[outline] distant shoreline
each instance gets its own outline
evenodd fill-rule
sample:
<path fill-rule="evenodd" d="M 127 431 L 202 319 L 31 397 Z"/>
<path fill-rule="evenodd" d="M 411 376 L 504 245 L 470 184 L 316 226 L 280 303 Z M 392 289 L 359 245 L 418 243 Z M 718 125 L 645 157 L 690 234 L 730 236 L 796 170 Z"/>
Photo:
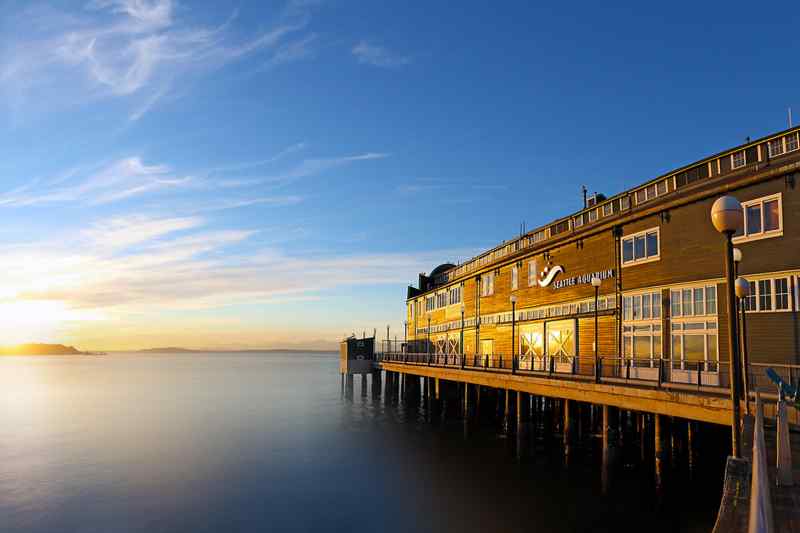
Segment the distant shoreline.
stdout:
<path fill-rule="evenodd" d="M 334 349 L 329 350 L 309 349 L 298 349 L 294 348 L 290 349 L 277 348 L 265 349 L 191 349 L 175 347 L 168 347 L 166 348 L 153 348 L 137 350 L 123 351 L 127 353 L 162 354 L 180 354 L 185 353 L 189 354 L 196 353 L 322 353 L 331 354 L 338 352 Z"/>
<path fill-rule="evenodd" d="M 70 346 L 59 344 L 30 343 L 11 346 L 0 347 L 0 356 L 52 356 L 89 355 L 106 355 L 106 352 L 92 351 L 82 351 Z"/>

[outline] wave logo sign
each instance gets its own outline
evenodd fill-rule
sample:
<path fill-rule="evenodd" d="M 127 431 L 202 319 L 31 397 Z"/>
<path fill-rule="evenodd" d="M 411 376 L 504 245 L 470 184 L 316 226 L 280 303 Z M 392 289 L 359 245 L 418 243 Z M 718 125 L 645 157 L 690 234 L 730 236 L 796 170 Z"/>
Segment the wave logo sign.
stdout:
<path fill-rule="evenodd" d="M 564 272 L 564 268 L 560 265 L 550 266 L 551 265 L 546 266 L 540 273 L 538 270 L 538 265 L 536 261 L 534 261 L 535 272 L 537 272 L 537 284 L 541 287 L 548 287 L 560 273 Z"/>

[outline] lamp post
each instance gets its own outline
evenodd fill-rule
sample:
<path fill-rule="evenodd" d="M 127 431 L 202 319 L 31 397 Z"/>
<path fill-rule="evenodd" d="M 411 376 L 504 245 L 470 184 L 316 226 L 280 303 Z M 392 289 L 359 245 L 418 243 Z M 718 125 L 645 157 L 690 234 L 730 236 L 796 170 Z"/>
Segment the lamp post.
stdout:
<path fill-rule="evenodd" d="M 741 249 L 737 248 L 733 248 L 734 273 L 734 277 L 738 277 L 739 265 L 743 257 Z"/>
<path fill-rule="evenodd" d="M 591 280 L 591 284 L 594 288 L 595 293 L 594 304 L 594 356 L 595 382 L 599 384 L 600 378 L 598 339 L 598 309 L 599 289 L 603 281 L 598 277 L 593 277 Z"/>
<path fill-rule="evenodd" d="M 464 366 L 464 360 L 465 356 L 464 347 L 464 325 L 465 307 L 463 303 L 460 308 L 461 316 L 461 324 L 460 341 L 461 363 L 462 369 Z"/>
<path fill-rule="evenodd" d="M 731 404 L 732 455 L 737 458 L 741 457 L 740 450 L 740 415 L 738 345 L 735 292 L 734 283 L 734 256 L 732 241 L 733 234 L 743 226 L 743 213 L 741 204 L 737 199 L 731 196 L 723 196 L 715 201 L 711 209 L 711 217 L 712 223 L 716 230 L 725 236 L 725 267 L 727 294 L 728 334 L 729 368 Z"/>
<path fill-rule="evenodd" d="M 515 329 L 516 315 L 515 311 L 517 299 L 517 295 L 511 295 L 510 300 L 512 307 L 512 325 L 511 348 L 512 373 L 516 372 L 515 371 L 515 355 L 516 357 L 515 348 Z"/>
<path fill-rule="evenodd" d="M 407 338 L 408 325 L 408 321 L 404 321 L 404 338 L 403 351 L 407 352 L 408 351 Z"/>
<path fill-rule="evenodd" d="M 742 277 L 738 277 L 735 282 L 735 291 L 738 298 L 741 317 L 741 341 L 742 373 L 743 395 L 745 403 L 745 414 L 750 415 L 749 402 L 749 363 L 747 347 L 746 326 L 746 311 L 745 300 L 749 295 L 750 291 L 749 282 Z"/>
<path fill-rule="evenodd" d="M 426 331 L 427 335 L 426 346 L 426 350 L 428 362 L 428 365 L 430 365 L 431 356 L 430 351 L 431 353 L 430 342 L 430 323 L 431 321 L 430 312 L 428 312 L 427 317 L 427 327 Z"/>

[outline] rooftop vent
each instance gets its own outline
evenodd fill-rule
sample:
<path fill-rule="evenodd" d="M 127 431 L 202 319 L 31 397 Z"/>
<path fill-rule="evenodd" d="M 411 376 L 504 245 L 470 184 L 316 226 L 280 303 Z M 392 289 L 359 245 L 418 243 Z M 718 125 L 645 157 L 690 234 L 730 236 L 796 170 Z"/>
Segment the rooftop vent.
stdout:
<path fill-rule="evenodd" d="M 593 195 L 588 197 L 587 200 L 587 207 L 593 207 L 595 206 L 606 199 L 605 195 L 601 193 L 596 193 Z"/>

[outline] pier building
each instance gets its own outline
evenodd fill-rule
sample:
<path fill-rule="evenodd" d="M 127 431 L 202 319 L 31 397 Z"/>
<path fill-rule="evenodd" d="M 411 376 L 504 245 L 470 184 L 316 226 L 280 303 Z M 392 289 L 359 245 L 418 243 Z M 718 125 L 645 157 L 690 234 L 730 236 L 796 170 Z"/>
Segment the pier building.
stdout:
<path fill-rule="evenodd" d="M 728 352 L 726 289 L 724 271 L 724 240 L 712 225 L 709 212 L 715 199 L 730 194 L 742 203 L 744 225 L 732 240 L 737 249 L 737 274 L 748 280 L 751 294 L 742 301 L 746 312 L 746 343 L 751 363 L 800 363 L 800 324 L 798 320 L 800 272 L 800 128 L 788 129 L 717 153 L 613 195 L 594 194 L 585 199 L 584 208 L 505 242 L 461 264 L 442 264 L 407 289 L 405 351 L 440 357 L 461 355 L 490 367 L 516 355 L 519 370 L 547 370 L 580 374 L 598 358 L 619 357 L 628 378 L 720 387 L 725 370 L 720 364 Z"/>

